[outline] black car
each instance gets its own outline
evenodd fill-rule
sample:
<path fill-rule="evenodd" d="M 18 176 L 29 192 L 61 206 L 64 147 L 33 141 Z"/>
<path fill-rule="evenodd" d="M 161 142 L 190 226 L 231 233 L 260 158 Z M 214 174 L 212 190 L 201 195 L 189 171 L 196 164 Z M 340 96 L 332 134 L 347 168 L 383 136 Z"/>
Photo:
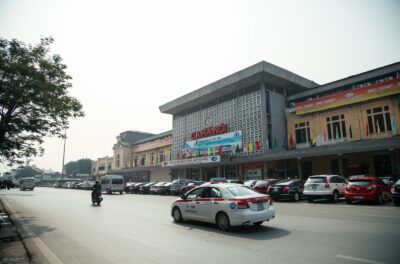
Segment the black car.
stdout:
<path fill-rule="evenodd" d="M 172 193 L 174 195 L 180 195 L 185 193 L 185 189 L 188 185 L 190 183 L 194 182 L 194 180 L 184 179 L 175 179 L 177 180 L 173 180 L 171 185 L 170 188 L 170 193 Z"/>
<path fill-rule="evenodd" d="M 394 204 L 398 206 L 400 205 L 400 179 L 396 181 L 392 187 L 391 190 L 392 199 Z"/>
<path fill-rule="evenodd" d="M 137 183 L 131 186 L 130 189 L 130 193 L 136 194 L 139 193 L 140 187 L 141 186 L 148 183 L 149 182 L 140 182 L 138 183 Z"/>
<path fill-rule="evenodd" d="M 287 199 L 291 199 L 295 201 L 299 201 L 300 200 L 304 190 L 304 183 L 299 179 L 289 179 L 285 180 L 282 180 L 276 183 L 269 188 L 268 193 L 274 200 Z"/>
<path fill-rule="evenodd" d="M 150 192 L 150 190 L 151 186 L 156 184 L 159 182 L 151 182 L 147 183 L 143 185 L 140 186 L 139 190 L 139 194 L 149 194 Z"/>

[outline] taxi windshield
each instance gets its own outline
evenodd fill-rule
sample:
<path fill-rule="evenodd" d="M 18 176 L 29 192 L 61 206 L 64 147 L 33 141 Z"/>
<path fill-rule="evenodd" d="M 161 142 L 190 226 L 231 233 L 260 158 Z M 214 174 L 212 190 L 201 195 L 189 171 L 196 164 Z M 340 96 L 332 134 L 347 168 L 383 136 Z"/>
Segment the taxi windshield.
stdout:
<path fill-rule="evenodd" d="M 234 187 L 229 187 L 227 188 L 230 193 L 234 196 L 236 197 L 239 196 L 258 195 L 260 194 L 247 187 L 243 186 L 236 186 Z"/>

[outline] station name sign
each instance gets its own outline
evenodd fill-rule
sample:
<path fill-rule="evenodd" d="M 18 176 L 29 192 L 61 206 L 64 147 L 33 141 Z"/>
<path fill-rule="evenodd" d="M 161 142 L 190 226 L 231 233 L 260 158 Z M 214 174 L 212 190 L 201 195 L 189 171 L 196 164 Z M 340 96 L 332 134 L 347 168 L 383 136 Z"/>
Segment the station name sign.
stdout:
<path fill-rule="evenodd" d="M 211 127 L 206 128 L 200 131 L 196 131 L 191 134 L 191 138 L 194 140 L 202 138 L 209 137 L 214 135 L 223 134 L 228 132 L 228 125 L 224 123 L 221 123 L 221 124 L 217 126 Z"/>

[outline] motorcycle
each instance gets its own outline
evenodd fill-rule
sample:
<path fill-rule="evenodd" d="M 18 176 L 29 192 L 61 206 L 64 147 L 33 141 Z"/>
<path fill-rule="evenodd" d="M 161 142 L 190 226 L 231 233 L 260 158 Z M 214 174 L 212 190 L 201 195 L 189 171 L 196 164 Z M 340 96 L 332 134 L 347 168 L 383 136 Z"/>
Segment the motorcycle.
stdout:
<path fill-rule="evenodd" d="M 93 205 L 97 204 L 97 206 L 100 206 L 102 200 L 103 200 L 101 192 L 95 192 L 92 197 L 92 203 Z"/>

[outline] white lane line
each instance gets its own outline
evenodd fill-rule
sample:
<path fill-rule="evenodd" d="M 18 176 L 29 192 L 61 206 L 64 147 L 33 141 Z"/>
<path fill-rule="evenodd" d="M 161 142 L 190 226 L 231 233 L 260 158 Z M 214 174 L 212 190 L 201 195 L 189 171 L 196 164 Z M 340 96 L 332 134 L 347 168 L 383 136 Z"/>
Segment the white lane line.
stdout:
<path fill-rule="evenodd" d="M 379 215 L 364 214 L 360 214 L 360 216 L 375 217 L 390 218 L 396 219 L 400 219 L 400 217 L 395 216 Z"/>
<path fill-rule="evenodd" d="M 336 255 L 336 257 L 340 258 L 345 259 L 361 262 L 365 263 L 378 264 L 386 264 L 384 263 L 375 261 L 371 260 L 370 260 L 354 257 L 342 255 Z"/>

